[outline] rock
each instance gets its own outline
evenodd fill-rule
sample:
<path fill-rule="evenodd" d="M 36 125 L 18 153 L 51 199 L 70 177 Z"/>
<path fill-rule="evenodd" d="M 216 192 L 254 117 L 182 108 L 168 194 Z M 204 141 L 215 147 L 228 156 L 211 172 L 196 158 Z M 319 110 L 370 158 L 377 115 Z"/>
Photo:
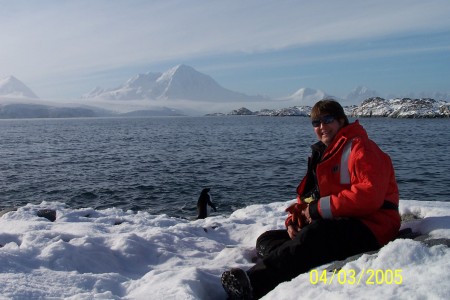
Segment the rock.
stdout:
<path fill-rule="evenodd" d="M 254 113 L 248 109 L 244 107 L 240 108 L 229 113 L 229 115 L 254 115 Z"/>
<path fill-rule="evenodd" d="M 264 109 L 260 111 L 255 113 L 256 115 L 261 116 L 299 116 L 306 117 L 310 115 L 311 107 L 305 106 L 295 106 L 297 107 L 292 107 L 280 109 L 272 110 Z"/>
<path fill-rule="evenodd" d="M 52 222 L 54 222 L 56 219 L 56 211 L 51 209 L 44 209 L 37 211 L 37 213 L 36 213 L 38 217 L 42 217 L 47 219 Z"/>
<path fill-rule="evenodd" d="M 403 222 L 407 222 L 415 220 L 421 219 L 421 217 L 416 215 L 412 213 L 406 213 L 402 215 L 401 216 L 401 221 Z"/>
<path fill-rule="evenodd" d="M 365 99 L 357 108 L 353 109 L 351 115 L 357 117 L 380 117 L 403 118 L 441 118 L 450 117 L 449 108 L 448 110 L 449 103 L 444 101 L 439 101 L 429 98 L 412 99 L 410 98 L 399 98 L 386 100 L 386 99 L 379 97 Z"/>
<path fill-rule="evenodd" d="M 14 208 L 8 208 L 6 209 L 5 209 L 1 211 L 0 212 L 0 217 L 1 217 L 5 214 L 12 211 L 16 211 L 18 209 Z"/>

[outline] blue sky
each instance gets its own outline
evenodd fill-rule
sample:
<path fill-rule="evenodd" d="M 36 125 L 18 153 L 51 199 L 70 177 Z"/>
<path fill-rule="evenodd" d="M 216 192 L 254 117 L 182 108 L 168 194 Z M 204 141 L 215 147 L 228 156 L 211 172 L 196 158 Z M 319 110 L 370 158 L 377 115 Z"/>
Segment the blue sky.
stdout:
<path fill-rule="evenodd" d="M 272 97 L 285 97 L 304 87 L 316 88 L 341 98 L 360 84 L 385 95 L 402 96 L 412 92 L 450 92 L 450 2 L 446 0 L 371 0 L 273 1 L 163 0 L 159 1 L 121 0 L 26 1 L 22 0 L 8 1 L 0 0 L 0 76 L 13 75 L 30 87 L 40 98 L 52 100 L 77 98 L 98 86 L 109 88 L 116 87 L 138 73 L 162 72 L 178 64 L 186 64 L 212 77 L 223 87 L 251 95 L 260 94 Z"/>

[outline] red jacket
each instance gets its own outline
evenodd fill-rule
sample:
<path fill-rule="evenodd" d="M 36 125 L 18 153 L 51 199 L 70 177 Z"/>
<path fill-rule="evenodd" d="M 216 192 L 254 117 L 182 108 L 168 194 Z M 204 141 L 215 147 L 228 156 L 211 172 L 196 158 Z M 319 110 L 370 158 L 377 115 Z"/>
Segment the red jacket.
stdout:
<path fill-rule="evenodd" d="M 399 195 L 393 167 L 390 157 L 386 154 L 370 139 L 362 126 L 356 121 L 340 130 L 331 144 L 326 149 L 315 170 L 320 198 L 308 205 L 312 219 L 325 218 L 352 217 L 360 220 L 370 228 L 380 244 L 384 245 L 395 238 L 398 233 L 401 221 L 398 211 Z M 311 175 L 310 171 L 297 188 L 298 200 L 301 204 L 305 191 L 305 183 Z"/>

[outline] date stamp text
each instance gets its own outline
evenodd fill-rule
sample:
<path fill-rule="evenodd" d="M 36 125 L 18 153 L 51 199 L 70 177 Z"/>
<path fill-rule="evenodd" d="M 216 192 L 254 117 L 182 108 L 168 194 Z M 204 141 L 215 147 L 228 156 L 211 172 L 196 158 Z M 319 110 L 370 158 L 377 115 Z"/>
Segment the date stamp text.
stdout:
<path fill-rule="evenodd" d="M 309 272 L 310 283 L 314 285 L 321 284 L 328 285 L 332 284 L 349 285 L 358 285 L 362 284 L 367 285 L 401 285 L 403 282 L 402 269 L 364 269 L 360 270 L 350 269 L 341 269 L 339 270 L 335 269 L 331 271 L 314 269 Z"/>

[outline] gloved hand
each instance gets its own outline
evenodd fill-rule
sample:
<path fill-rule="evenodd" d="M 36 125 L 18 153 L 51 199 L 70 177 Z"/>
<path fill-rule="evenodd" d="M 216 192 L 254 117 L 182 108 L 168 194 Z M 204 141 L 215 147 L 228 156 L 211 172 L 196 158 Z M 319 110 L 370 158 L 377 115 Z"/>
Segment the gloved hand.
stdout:
<path fill-rule="evenodd" d="M 303 202 L 301 203 L 295 203 L 289 206 L 285 211 L 289 214 L 285 224 L 287 228 L 290 224 L 292 224 L 296 226 L 300 229 L 307 225 L 308 224 L 304 214 L 305 213 L 301 213 L 308 208 L 308 204 Z"/>

